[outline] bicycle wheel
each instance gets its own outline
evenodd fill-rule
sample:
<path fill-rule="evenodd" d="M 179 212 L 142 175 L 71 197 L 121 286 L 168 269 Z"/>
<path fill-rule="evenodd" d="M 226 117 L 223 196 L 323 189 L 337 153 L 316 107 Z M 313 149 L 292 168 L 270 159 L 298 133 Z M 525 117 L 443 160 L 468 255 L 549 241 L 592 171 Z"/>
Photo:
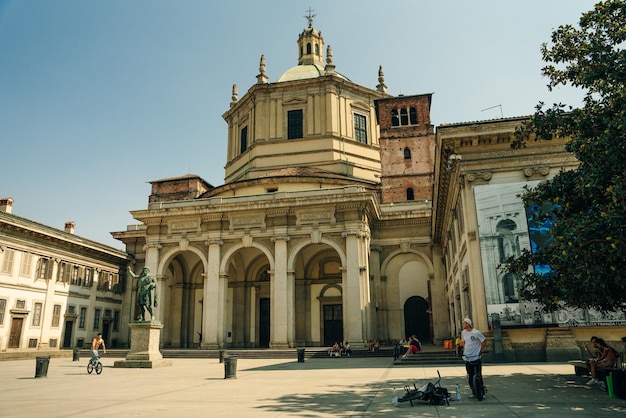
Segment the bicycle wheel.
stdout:
<path fill-rule="evenodd" d="M 92 373 L 94 369 L 94 365 L 93 365 L 92 361 L 89 361 L 88 365 L 87 366 L 87 370 L 90 375 Z"/>
<path fill-rule="evenodd" d="M 103 367 L 101 362 L 98 361 L 95 367 L 95 370 L 98 375 L 101 374 L 102 370 Z"/>
<path fill-rule="evenodd" d="M 482 401 L 484 398 L 484 387 L 482 379 L 480 375 L 474 375 L 473 378 L 472 384 L 475 396 L 478 401 Z"/>

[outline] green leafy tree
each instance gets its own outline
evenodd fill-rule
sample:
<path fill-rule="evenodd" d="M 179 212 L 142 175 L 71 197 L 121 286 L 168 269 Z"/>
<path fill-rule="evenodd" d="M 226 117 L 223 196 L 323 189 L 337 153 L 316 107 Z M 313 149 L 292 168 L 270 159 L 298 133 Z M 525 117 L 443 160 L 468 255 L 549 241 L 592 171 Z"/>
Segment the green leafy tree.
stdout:
<path fill-rule="evenodd" d="M 562 171 L 549 181 L 543 182 L 534 188 L 527 188 L 522 197 L 525 205 L 538 207 L 537 219 L 549 225 L 551 237 L 548 243 L 534 252 L 526 250 L 519 257 L 509 259 L 502 267 L 507 271 L 522 276 L 520 292 L 523 299 L 540 302 L 550 311 L 566 306 L 610 311 L 624 309 L 626 301 L 626 65 L 626 2 L 622 0 L 609 0 L 597 4 L 594 9 L 583 14 L 577 27 L 570 25 L 561 26 L 553 32 L 550 44 L 542 44 L 542 56 L 547 65 L 541 71 L 549 79 L 548 90 L 568 83 L 585 91 L 582 108 L 572 108 L 558 103 L 547 109 L 540 103 L 531 119 L 516 132 L 515 148 L 524 147 L 527 140 L 550 140 L 556 138 L 567 138 L 566 149 L 577 157 L 579 165 L 575 170 Z M 549 266 L 551 270 L 542 274 L 535 266 Z"/>

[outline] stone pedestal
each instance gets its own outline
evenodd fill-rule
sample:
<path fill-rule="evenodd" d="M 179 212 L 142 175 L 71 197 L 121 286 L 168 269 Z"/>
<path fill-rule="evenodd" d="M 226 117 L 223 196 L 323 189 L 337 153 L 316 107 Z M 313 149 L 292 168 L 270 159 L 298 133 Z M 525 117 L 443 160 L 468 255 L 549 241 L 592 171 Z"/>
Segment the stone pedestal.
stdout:
<path fill-rule="evenodd" d="M 130 345 L 130 350 L 125 360 L 115 362 L 113 367 L 126 368 L 150 368 L 172 366 L 171 360 L 164 360 L 159 348 L 161 330 L 163 326 L 160 322 L 154 321 L 141 321 L 129 324 L 131 332 Z"/>

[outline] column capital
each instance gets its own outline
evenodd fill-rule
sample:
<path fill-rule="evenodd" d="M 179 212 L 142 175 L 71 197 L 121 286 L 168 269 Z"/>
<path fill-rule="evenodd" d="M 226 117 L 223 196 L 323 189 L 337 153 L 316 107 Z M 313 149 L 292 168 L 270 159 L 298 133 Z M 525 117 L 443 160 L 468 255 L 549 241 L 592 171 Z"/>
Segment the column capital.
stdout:
<path fill-rule="evenodd" d="M 271 237 L 271 242 L 275 242 L 280 240 L 287 241 L 287 242 L 290 241 L 290 236 L 286 235 L 276 235 L 278 236 Z"/>
<path fill-rule="evenodd" d="M 345 238 L 352 235 L 356 236 L 358 238 L 362 238 L 366 235 L 363 232 L 355 230 L 350 230 L 352 231 L 346 231 L 342 233 L 342 237 Z"/>
<path fill-rule="evenodd" d="M 152 242 L 147 242 L 144 247 L 144 250 L 150 249 L 151 248 L 162 249 L 162 245 L 157 241 L 150 241 Z"/>
<path fill-rule="evenodd" d="M 205 241 L 205 246 L 209 246 L 213 244 L 222 245 L 224 244 L 223 240 L 219 238 L 210 238 Z"/>

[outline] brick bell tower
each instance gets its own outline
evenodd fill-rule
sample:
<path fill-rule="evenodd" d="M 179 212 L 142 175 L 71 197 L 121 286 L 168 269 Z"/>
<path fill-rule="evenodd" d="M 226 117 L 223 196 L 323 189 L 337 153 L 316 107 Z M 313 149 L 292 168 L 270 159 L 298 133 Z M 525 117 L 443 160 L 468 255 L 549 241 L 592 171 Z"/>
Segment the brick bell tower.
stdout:
<path fill-rule="evenodd" d="M 380 144 L 382 199 L 383 203 L 415 201 L 420 200 L 432 200 L 432 192 L 434 169 L 435 133 L 430 118 L 430 109 L 432 97 L 432 93 L 419 95 L 405 96 L 379 99 L 375 101 L 377 118 L 380 130 Z"/>

